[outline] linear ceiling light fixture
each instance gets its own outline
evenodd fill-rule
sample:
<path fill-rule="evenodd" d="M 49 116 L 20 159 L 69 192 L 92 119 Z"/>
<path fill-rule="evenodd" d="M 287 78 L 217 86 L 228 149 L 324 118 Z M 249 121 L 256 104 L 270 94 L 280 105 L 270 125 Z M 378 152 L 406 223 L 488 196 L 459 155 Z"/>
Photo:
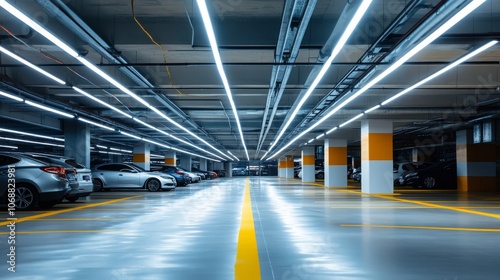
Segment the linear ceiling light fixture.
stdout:
<path fill-rule="evenodd" d="M 57 141 L 64 142 L 65 140 L 61 138 L 47 136 L 36 134 L 20 131 L 8 129 L 0 128 L 0 131 L 16 134 L 24 135 L 29 136 L 40 138 Z"/>
<path fill-rule="evenodd" d="M 0 96 L 3 96 L 17 101 L 22 102 L 25 100 L 21 98 L 11 94 L 3 92 L 4 91 L 0 91 Z"/>
<path fill-rule="evenodd" d="M 0 145 L 0 148 L 14 149 L 18 149 L 18 147 L 16 146 L 2 145 Z"/>
<path fill-rule="evenodd" d="M 232 160 L 232 158 L 220 151 L 203 139 L 165 115 L 146 101 L 122 85 L 89 61 L 84 58 L 79 56 L 79 54 L 68 45 L 63 42 L 50 32 L 35 22 L 15 7 L 10 4 L 5 0 L 0 0 L 0 7 L 1 7 L 39 33 L 86 66 L 95 73 L 121 90 L 125 93 L 130 96 L 168 121 L 186 132 L 222 155 Z"/>
<path fill-rule="evenodd" d="M 43 110 L 57 114 L 70 118 L 74 118 L 75 116 L 61 111 L 56 109 L 51 108 L 38 103 L 33 102 L 28 100 L 25 100 L 25 103 L 31 106 L 36 107 Z"/>
<path fill-rule="evenodd" d="M 64 145 L 48 143 L 35 141 L 21 139 L 13 138 L 4 137 L 0 137 L 0 139 L 10 141 L 20 142 L 33 144 L 37 144 L 49 146 L 61 147 L 65 147 Z"/>
<path fill-rule="evenodd" d="M 234 157 L 237 161 L 239 161 L 241 160 L 229 151 L 227 151 L 230 155 Z"/>
<path fill-rule="evenodd" d="M 80 121 L 96 126 L 110 131 L 115 131 L 115 129 L 109 126 L 108 126 L 98 123 L 88 120 L 84 118 L 78 117 L 77 119 Z"/>
<path fill-rule="evenodd" d="M 269 158 L 274 158 L 296 141 L 328 119 L 338 111 L 372 87 L 398 68 L 416 54 L 444 33 L 486 1 L 487 0 L 474 0 L 467 5 L 453 16 L 446 22 L 438 28 L 427 37 L 408 52 L 394 63 L 392 64 L 384 71 L 368 83 L 358 91 L 342 102 L 322 118 L 295 137 Z"/>
<path fill-rule="evenodd" d="M 296 116 L 303 105 L 315 89 L 330 67 L 333 61 L 340 52 L 366 12 L 368 8 L 372 2 L 372 0 L 364 0 L 360 5 L 347 27 L 332 51 L 332 53 L 328 59 L 323 65 L 320 71 L 302 98 L 290 116 L 287 122 L 273 142 L 269 149 L 270 151 L 274 147 L 290 125 Z"/>
<path fill-rule="evenodd" d="M 6 54 L 17 61 L 22 63 L 36 71 L 53 80 L 60 84 L 65 85 L 66 83 L 62 80 L 58 78 L 44 70 L 38 67 L 22 58 L 6 49 L 2 47 L 0 47 L 0 51 Z"/>
<path fill-rule="evenodd" d="M 208 9 L 206 5 L 205 0 L 197 0 L 197 2 L 203 21 L 208 37 L 211 47 L 214 58 L 219 74 L 221 78 L 229 101 L 230 102 L 235 119 L 239 132 L 243 147 L 245 151 L 247 159 L 250 160 L 243 134 L 237 110 L 234 102 L 229 84 L 223 66 L 215 36 Z"/>

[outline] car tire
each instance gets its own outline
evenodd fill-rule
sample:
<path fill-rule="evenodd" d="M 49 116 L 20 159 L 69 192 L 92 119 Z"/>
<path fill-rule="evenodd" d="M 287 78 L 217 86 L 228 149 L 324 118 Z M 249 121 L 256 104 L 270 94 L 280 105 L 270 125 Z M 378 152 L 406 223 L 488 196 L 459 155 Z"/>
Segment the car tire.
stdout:
<path fill-rule="evenodd" d="M 103 191 L 103 182 L 99 179 L 95 179 L 94 177 L 93 182 L 93 190 L 94 192 L 98 192 Z"/>
<path fill-rule="evenodd" d="M 30 185 L 19 184 L 21 185 L 17 185 L 15 190 L 16 196 L 15 201 L 16 209 L 21 210 L 26 210 L 31 209 L 37 206 L 38 205 L 39 197 L 38 193 L 35 187 L 34 187 Z"/>
<path fill-rule="evenodd" d="M 423 178 L 422 183 L 423 188 L 428 189 L 430 189 L 435 188 L 436 184 L 436 181 L 434 177 L 431 176 L 427 176 Z"/>
<path fill-rule="evenodd" d="M 74 203 L 72 202 L 76 202 L 79 198 L 78 196 L 74 196 L 70 197 L 67 197 L 66 200 L 69 200 L 67 201 Z"/>
<path fill-rule="evenodd" d="M 318 173 L 316 177 L 319 179 L 324 179 L 324 173 Z"/>
<path fill-rule="evenodd" d="M 146 189 L 151 192 L 155 192 L 161 190 L 161 182 L 157 179 L 149 179 L 146 183 Z"/>

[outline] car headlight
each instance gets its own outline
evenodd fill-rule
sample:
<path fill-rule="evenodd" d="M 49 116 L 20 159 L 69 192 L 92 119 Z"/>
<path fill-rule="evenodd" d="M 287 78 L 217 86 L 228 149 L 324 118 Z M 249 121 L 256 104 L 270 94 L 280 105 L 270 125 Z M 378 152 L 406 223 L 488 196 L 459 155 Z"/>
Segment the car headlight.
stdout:
<path fill-rule="evenodd" d="M 405 177 L 411 177 L 416 176 L 419 174 L 416 172 L 411 172 L 407 174 L 406 173 Z"/>

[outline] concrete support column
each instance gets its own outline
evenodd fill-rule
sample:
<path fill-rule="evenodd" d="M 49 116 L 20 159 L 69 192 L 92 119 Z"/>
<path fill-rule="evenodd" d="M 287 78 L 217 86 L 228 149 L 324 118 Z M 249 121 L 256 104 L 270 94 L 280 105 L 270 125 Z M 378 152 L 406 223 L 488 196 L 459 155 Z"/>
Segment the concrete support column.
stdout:
<path fill-rule="evenodd" d="M 325 176 L 324 185 L 326 187 L 347 187 L 347 140 L 343 139 L 324 139 L 324 156 L 325 160 L 324 167 L 324 172 Z"/>
<path fill-rule="evenodd" d="M 225 175 L 226 177 L 230 177 L 231 179 L 232 175 L 232 164 L 234 163 L 230 162 L 225 162 L 224 165 Z"/>
<path fill-rule="evenodd" d="M 79 163 L 84 164 L 88 168 L 90 168 L 90 130 L 88 125 L 84 123 L 80 122 L 76 120 L 64 120 L 64 131 L 65 141 L 64 156 L 70 157 L 75 159 Z"/>
<path fill-rule="evenodd" d="M 192 159 L 190 155 L 186 154 L 181 154 L 180 157 L 180 161 L 179 166 L 183 169 L 187 171 L 191 171 L 192 165 Z"/>
<path fill-rule="evenodd" d="M 302 148 L 302 182 L 306 183 L 309 182 L 315 182 L 315 150 L 313 146 L 307 146 Z"/>
<path fill-rule="evenodd" d="M 176 151 L 168 151 L 165 155 L 164 163 L 167 165 L 176 166 L 176 159 L 177 161 L 176 155 Z"/>
<path fill-rule="evenodd" d="M 381 120 L 364 120 L 361 124 L 361 169 L 362 179 L 361 184 L 363 193 L 389 194 L 393 194 L 393 143 L 392 122 Z"/>
<path fill-rule="evenodd" d="M 207 168 L 207 159 L 201 158 L 200 157 L 199 162 L 200 164 L 199 169 L 205 171 L 209 170 Z"/>
<path fill-rule="evenodd" d="M 286 177 L 286 158 L 279 158 L 278 167 L 278 177 Z"/>
<path fill-rule="evenodd" d="M 148 171 L 150 170 L 150 144 L 141 142 L 141 143 L 136 144 L 134 147 L 133 163 L 143 168 Z"/>
<path fill-rule="evenodd" d="M 456 145 L 457 167 L 457 184 L 458 190 L 466 192 L 471 191 L 481 191 L 492 192 L 496 191 L 496 147 L 494 143 L 481 143 L 473 144 L 473 133 L 469 130 L 456 131 Z"/>
<path fill-rule="evenodd" d="M 293 157 L 286 157 L 285 162 L 285 177 L 288 178 L 294 178 L 294 162 Z"/>

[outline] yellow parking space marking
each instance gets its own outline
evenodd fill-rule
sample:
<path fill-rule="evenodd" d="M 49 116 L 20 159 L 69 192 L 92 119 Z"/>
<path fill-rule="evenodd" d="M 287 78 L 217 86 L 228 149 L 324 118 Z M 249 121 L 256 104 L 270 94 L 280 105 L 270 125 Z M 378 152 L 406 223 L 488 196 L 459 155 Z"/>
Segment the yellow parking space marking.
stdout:
<path fill-rule="evenodd" d="M 462 231 L 483 232 L 499 232 L 500 234 L 500 228 L 476 228 L 446 227 L 424 226 L 412 226 L 384 225 L 362 224 L 342 224 L 339 226 L 346 227 L 360 227 L 381 228 L 385 228 L 408 229 L 414 229 L 433 230 L 437 230 L 458 231 Z"/>
<path fill-rule="evenodd" d="M 42 219 L 31 220 L 34 221 L 101 221 L 120 220 L 127 220 L 124 218 L 40 218 Z"/>
<path fill-rule="evenodd" d="M 99 233 L 126 232 L 126 230 L 45 230 L 43 231 L 19 231 L 15 233 L 18 234 L 44 234 L 63 233 Z M 9 232 L 0 232 L 1 235 L 11 234 Z"/>
<path fill-rule="evenodd" d="M 246 279 L 253 280 L 261 280 L 260 266 L 256 236 L 251 202 L 250 189 L 250 182 L 247 177 L 246 182 L 242 212 L 241 223 L 239 233 L 235 269 L 235 278 L 233 279 L 240 280 Z"/>
<path fill-rule="evenodd" d="M 72 208 L 57 210 L 55 211 L 45 212 L 41 214 L 29 216 L 18 218 L 12 221 L 16 223 L 17 224 L 18 223 L 30 221 L 39 219 L 70 212 L 78 211 L 99 206 L 111 204 L 120 202 L 125 201 L 131 199 L 142 197 L 143 196 L 130 196 L 132 197 L 128 197 L 106 201 L 99 203 L 89 204 L 76 207 Z M 9 224 L 12 222 L 10 221 L 7 222 L 2 222 L 1 221 L 0 226 L 4 226 Z M 12 217 L 10 218 L 16 218 L 14 217 L 16 216 Z"/>
<path fill-rule="evenodd" d="M 423 201 L 403 199 L 393 197 L 389 195 L 371 194 L 366 194 L 356 191 L 347 191 L 345 192 L 349 192 L 358 193 L 364 195 L 369 195 L 375 197 L 401 202 L 421 205 L 437 209 L 442 209 L 460 212 L 470 214 L 484 216 L 493 218 L 498 219 L 500 219 L 500 214 L 495 214 L 491 213 L 472 210 L 470 210 L 462 208 L 450 206 L 446 206 L 432 203 L 423 202 Z"/>
<path fill-rule="evenodd" d="M 427 206 L 332 206 L 329 208 L 333 208 L 344 209 L 342 208 L 351 209 L 361 209 L 365 208 L 370 209 L 433 209 Z M 460 206 L 454 208 L 471 209 L 477 208 L 482 209 L 500 209 L 500 206 Z"/>

